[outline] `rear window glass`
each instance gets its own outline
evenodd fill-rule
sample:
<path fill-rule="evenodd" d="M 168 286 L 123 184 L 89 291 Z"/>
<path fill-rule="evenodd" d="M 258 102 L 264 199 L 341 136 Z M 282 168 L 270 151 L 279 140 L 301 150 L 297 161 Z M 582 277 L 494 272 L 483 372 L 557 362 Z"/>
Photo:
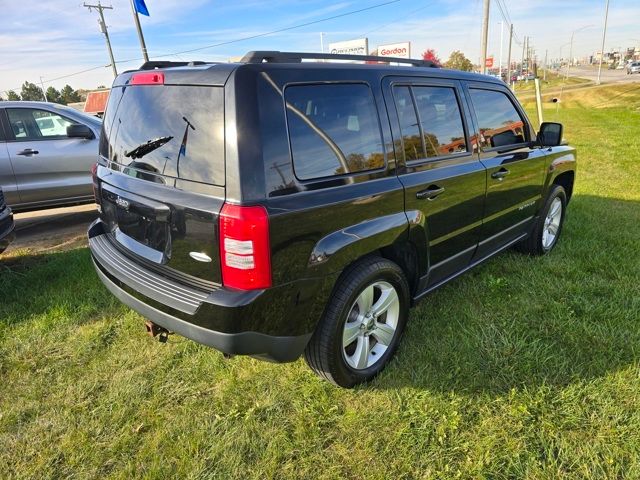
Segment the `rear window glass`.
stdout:
<path fill-rule="evenodd" d="M 122 171 L 138 178 L 158 179 L 164 177 L 163 183 L 171 185 L 171 179 L 180 179 L 224 186 L 225 175 L 224 162 L 224 134 L 223 89 L 218 87 L 174 86 L 129 86 L 115 89 L 111 93 L 104 121 L 104 134 L 108 144 L 101 145 L 101 153 L 114 162 L 127 167 Z M 145 172 L 151 172 L 157 175 L 150 176 Z"/>
<path fill-rule="evenodd" d="M 297 178 L 304 180 L 378 169 L 384 166 L 383 146 L 374 97 L 369 87 L 364 84 L 329 84 L 325 85 L 312 85 L 288 86 L 285 92 L 287 114 L 294 168 Z"/>

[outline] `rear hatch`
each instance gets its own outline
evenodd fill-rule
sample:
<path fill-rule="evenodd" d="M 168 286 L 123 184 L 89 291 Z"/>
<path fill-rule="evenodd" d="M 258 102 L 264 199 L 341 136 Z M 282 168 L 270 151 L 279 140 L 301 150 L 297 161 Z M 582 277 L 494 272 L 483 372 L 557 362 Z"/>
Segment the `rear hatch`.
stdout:
<path fill-rule="evenodd" d="M 224 128 L 224 87 L 220 85 L 203 85 L 193 80 L 193 70 L 186 68 L 139 72 L 118 77 L 110 94 L 100 145 L 100 160 L 97 175 L 97 193 L 107 237 L 114 246 L 138 263 L 165 276 L 207 289 L 221 283 L 217 227 L 218 215 L 225 199 Z M 199 78 L 205 78 L 200 67 Z"/>

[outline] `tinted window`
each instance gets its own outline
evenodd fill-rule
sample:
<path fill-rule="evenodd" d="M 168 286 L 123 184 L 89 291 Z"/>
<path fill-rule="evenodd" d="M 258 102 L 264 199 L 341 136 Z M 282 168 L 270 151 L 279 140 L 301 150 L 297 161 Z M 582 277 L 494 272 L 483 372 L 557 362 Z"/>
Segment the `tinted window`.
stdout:
<path fill-rule="evenodd" d="M 461 114 L 454 89 L 447 87 L 427 87 L 418 86 L 412 87 L 423 133 L 427 157 L 434 157 L 467 151 L 465 136 Z"/>
<path fill-rule="evenodd" d="M 502 92 L 476 89 L 470 89 L 471 97 L 481 135 L 480 147 L 489 148 L 515 144 L 524 143 L 526 139 L 523 120 L 513 104 L 506 94 Z"/>
<path fill-rule="evenodd" d="M 285 92 L 287 114 L 294 168 L 297 177 L 301 179 L 311 179 L 380 168 L 384 166 L 383 145 L 373 96 L 368 86 L 361 84 L 332 84 L 322 85 L 289 86 Z"/>
<path fill-rule="evenodd" d="M 182 179 L 224 186 L 225 175 L 224 162 L 223 88 L 217 87 L 176 86 L 130 86 L 124 88 L 119 102 L 119 89 L 114 89 L 107 108 L 103 131 L 108 139 L 108 147 L 101 145 L 101 154 L 107 153 L 111 161 L 127 166 L 123 171 L 129 175 L 171 185 L 177 184 L 171 179 Z"/>
<path fill-rule="evenodd" d="M 401 86 L 394 89 L 396 103 L 402 136 L 402 147 L 407 161 L 420 159 L 425 157 L 417 116 L 409 87 L 405 86 Z"/>
<path fill-rule="evenodd" d="M 29 140 L 60 137 L 66 137 L 66 127 L 74 123 L 74 122 L 57 114 L 48 111 L 36 109 L 20 109 L 7 109 L 10 127 L 12 130 L 16 140 Z"/>

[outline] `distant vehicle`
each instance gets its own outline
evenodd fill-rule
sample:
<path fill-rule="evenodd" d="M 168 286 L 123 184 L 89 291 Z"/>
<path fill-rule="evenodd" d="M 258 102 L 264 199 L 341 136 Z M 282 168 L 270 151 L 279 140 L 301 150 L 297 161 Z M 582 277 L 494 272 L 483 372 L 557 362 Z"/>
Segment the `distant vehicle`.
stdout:
<path fill-rule="evenodd" d="M 2 190 L 0 187 L 0 254 L 4 251 L 14 238 L 14 225 L 12 210 L 6 205 Z"/>
<path fill-rule="evenodd" d="M 625 63 L 621 61 L 622 62 L 619 62 L 616 68 L 616 69 L 620 69 L 621 70 L 625 68 L 626 67 Z"/>
<path fill-rule="evenodd" d="M 96 162 L 101 124 L 101 120 L 65 106 L 52 103 L 19 101 L 15 102 L 0 102 L 0 146 L 7 145 L 0 149 L 0 185 L 3 189 L 6 201 L 14 211 L 22 211 L 93 202 L 91 168 Z"/>
<path fill-rule="evenodd" d="M 636 61 L 631 63 L 627 66 L 627 74 L 629 74 L 640 73 L 640 62 Z"/>
<path fill-rule="evenodd" d="M 576 162 L 575 149 L 562 142 L 563 125 L 543 122 L 538 133 L 506 83 L 488 76 L 441 68 L 422 60 L 270 51 L 248 53 L 239 63 L 151 62 L 116 77 L 107 107 L 95 179 L 96 197 L 102 211 L 88 231 L 90 249 L 98 277 L 117 298 L 148 319 L 147 330 L 165 340 L 171 331 L 231 354 L 249 355 L 276 361 L 292 361 L 304 354 L 309 366 L 323 378 L 346 388 L 371 379 L 387 365 L 400 341 L 410 307 L 433 290 L 512 245 L 531 255 L 545 255 L 557 244 L 573 186 Z M 360 65 L 339 63 L 345 60 L 410 63 L 414 68 L 375 64 Z M 324 59 L 324 63 L 303 62 L 302 59 Z"/>

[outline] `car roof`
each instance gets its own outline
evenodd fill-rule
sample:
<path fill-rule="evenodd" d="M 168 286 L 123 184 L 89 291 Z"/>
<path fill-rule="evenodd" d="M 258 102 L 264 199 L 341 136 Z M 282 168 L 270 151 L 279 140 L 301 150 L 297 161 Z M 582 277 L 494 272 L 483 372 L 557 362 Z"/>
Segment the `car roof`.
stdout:
<path fill-rule="evenodd" d="M 245 69 L 257 72 L 266 72 L 272 70 L 332 70 L 339 75 L 342 70 L 346 81 L 348 78 L 347 72 L 356 70 L 377 72 L 381 76 L 426 76 L 434 78 L 462 80 L 506 85 L 501 79 L 487 75 L 444 68 L 412 66 L 399 66 L 384 64 L 367 64 L 324 62 L 272 62 L 262 63 L 209 63 L 186 66 L 170 66 L 160 69 L 165 76 L 164 85 L 184 85 L 223 86 L 235 70 Z M 113 87 L 125 86 L 133 75 L 142 70 L 132 70 L 120 74 L 114 81 Z"/>
<path fill-rule="evenodd" d="M 0 108 L 44 108 L 50 111 L 60 111 L 61 114 L 72 117 L 76 120 L 82 119 L 99 125 L 102 121 L 97 117 L 92 116 L 83 112 L 64 105 L 52 102 L 34 101 L 2 101 L 0 104 Z"/>

